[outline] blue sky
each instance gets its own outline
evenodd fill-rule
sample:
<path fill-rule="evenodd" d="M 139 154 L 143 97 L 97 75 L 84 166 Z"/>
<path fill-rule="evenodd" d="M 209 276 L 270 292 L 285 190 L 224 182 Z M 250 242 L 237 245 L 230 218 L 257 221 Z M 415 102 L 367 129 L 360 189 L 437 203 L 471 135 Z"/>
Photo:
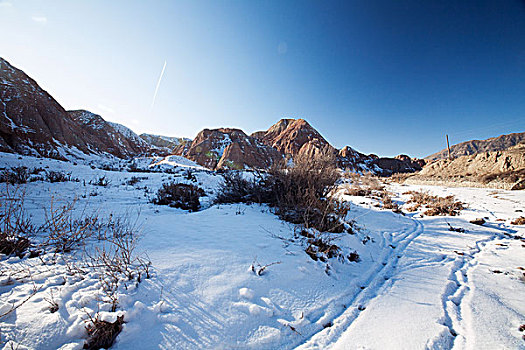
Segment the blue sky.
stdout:
<path fill-rule="evenodd" d="M 265 129 L 282 117 L 299 117 L 308 120 L 336 147 L 351 146 L 363 152 L 391 156 L 403 153 L 421 157 L 442 149 L 447 132 L 453 144 L 470 139 L 481 139 L 505 133 L 525 131 L 525 2 L 520 0 L 432 1 L 409 0 L 389 1 L 114 1 L 60 1 L 0 0 L 0 55 L 31 76 L 67 109 L 85 109 L 101 114 L 105 119 L 122 123 L 137 132 L 193 137 L 204 127 L 238 127 L 248 132 Z M 153 107 L 153 96 L 165 61 L 166 67 Z"/>

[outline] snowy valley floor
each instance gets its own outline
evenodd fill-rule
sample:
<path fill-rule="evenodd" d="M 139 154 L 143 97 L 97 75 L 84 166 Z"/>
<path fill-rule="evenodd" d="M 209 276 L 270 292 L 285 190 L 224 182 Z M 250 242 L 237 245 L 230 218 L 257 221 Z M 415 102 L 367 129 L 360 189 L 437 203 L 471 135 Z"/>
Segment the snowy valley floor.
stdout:
<path fill-rule="evenodd" d="M 210 205 L 222 177 L 176 157 L 166 159 L 159 167 L 170 168 L 174 173 L 107 171 L 86 165 L 0 153 L 2 167 L 24 166 L 70 172 L 75 181 L 52 183 L 37 180 L 20 186 L 25 192 L 25 207 L 35 222 L 42 223 L 51 200 L 59 204 L 77 198 L 78 215 L 95 212 L 99 217 L 125 217 L 134 222 L 141 235 L 136 254 L 146 254 L 152 263 L 152 278 L 119 283 L 117 310 L 112 311 L 106 299 L 97 271 L 73 272 L 71 266 L 85 259 L 84 250 L 102 244 L 94 240 L 81 249 L 56 257 L 50 252 L 38 258 L 0 257 L 0 316 L 1 347 L 10 349 L 81 349 L 86 341 L 86 321 L 98 312 L 101 319 L 113 322 L 120 315 L 125 315 L 123 329 L 112 348 L 119 349 L 504 349 L 525 349 L 524 332 L 518 329 L 525 323 L 525 226 L 510 225 L 511 220 L 525 214 L 525 191 L 388 185 L 396 202 L 403 206 L 409 197 L 404 192 L 422 189 L 442 196 L 452 194 L 469 206 L 456 217 L 427 217 L 418 212 L 401 215 L 376 207 L 373 199 L 342 195 L 343 200 L 352 203 L 348 219 L 355 219 L 358 230 L 355 234 L 340 234 L 333 237 L 346 255 L 357 251 L 359 262 L 314 261 L 304 252 L 305 238 L 297 235 L 297 228 L 278 219 L 265 205 Z M 152 204 L 150 200 L 162 183 L 171 180 L 200 185 L 206 192 L 202 210 L 194 213 Z M 470 224 L 469 220 L 482 217 L 488 222 L 482 226 Z M 94 185 L 101 175 L 110 181 L 107 186 Z M 251 270 L 260 266 L 269 265 L 260 276 Z M 50 299 L 57 304 L 58 311 L 50 312 Z M 462 232 L 449 231 L 449 225 L 467 230 Z M 127 183 L 133 177 L 140 178 L 136 183 Z M 189 168 L 194 178 L 185 173 Z"/>

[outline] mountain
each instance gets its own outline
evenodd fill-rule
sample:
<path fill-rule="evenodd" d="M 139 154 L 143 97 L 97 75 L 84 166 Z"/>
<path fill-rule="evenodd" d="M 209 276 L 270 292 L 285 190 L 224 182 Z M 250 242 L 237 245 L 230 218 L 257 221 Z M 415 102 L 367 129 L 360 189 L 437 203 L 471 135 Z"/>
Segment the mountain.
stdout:
<path fill-rule="evenodd" d="M 472 186 L 476 187 L 483 186 L 516 190 L 525 189 L 525 143 L 521 143 L 504 150 L 478 153 L 473 155 L 467 155 L 458 157 L 452 160 L 446 159 L 437 160 L 425 166 L 422 171 L 408 178 L 406 182 L 419 184 L 422 183 L 437 184 L 449 186 Z"/>
<path fill-rule="evenodd" d="M 322 150 L 336 151 L 324 138 L 319 132 L 315 129 L 304 119 L 282 119 L 265 131 L 252 132 L 251 136 L 257 139 L 268 146 L 273 147 L 283 154 L 294 156 L 302 154 L 312 155 Z"/>
<path fill-rule="evenodd" d="M 171 137 L 144 133 L 139 136 L 154 148 L 155 148 L 168 154 L 172 154 L 173 150 L 182 144 L 189 144 L 192 140 L 188 138 L 178 137 Z"/>
<path fill-rule="evenodd" d="M 65 159 L 83 154 L 109 154 L 122 158 L 138 155 L 148 151 L 150 146 L 129 129 L 121 125 L 107 122 L 100 116 L 83 110 L 75 111 L 67 111 L 50 95 L 45 91 L 32 79 L 22 71 L 12 66 L 5 60 L 0 57 L 0 151 L 17 153 L 61 159 Z"/>
<path fill-rule="evenodd" d="M 191 143 L 181 144 L 174 150 L 174 154 L 183 156 L 191 160 L 212 170 L 221 169 L 267 168 L 282 159 L 282 155 L 275 149 L 264 144 L 257 139 L 247 135 L 242 130 L 229 128 L 222 128 L 218 129 L 205 129 L 200 132 Z"/>
<path fill-rule="evenodd" d="M 484 140 L 473 140 L 464 142 L 451 146 L 451 156 L 455 158 L 466 155 L 471 155 L 484 152 L 501 151 L 525 141 L 525 132 L 520 133 L 514 133 L 491 138 Z M 444 159 L 448 158 L 448 149 L 444 149 L 427 157 L 424 159 L 433 160 Z"/>
<path fill-rule="evenodd" d="M 82 126 L 89 139 L 90 145 L 96 145 L 98 151 L 102 150 L 120 158 L 128 158 L 133 156 L 147 153 L 150 149 L 150 145 L 136 134 L 128 128 L 120 124 L 105 121 L 101 116 L 84 110 L 67 111 L 74 121 Z"/>
<path fill-rule="evenodd" d="M 338 167 L 349 171 L 370 172 L 379 175 L 386 176 L 400 172 L 413 172 L 421 169 L 420 161 L 415 161 L 406 156 L 401 156 L 397 158 L 380 158 L 374 155 L 365 155 L 348 146 L 340 150 L 335 148 L 314 128 L 305 119 L 281 119 L 267 130 L 254 132 L 249 136 L 239 129 L 225 128 L 201 131 L 193 141 L 182 144 L 176 147 L 173 153 L 190 159 L 201 165 L 211 169 L 224 169 L 267 168 L 281 159 L 292 158 L 302 155 L 312 156 L 320 152 L 332 152 L 336 157 Z"/>
<path fill-rule="evenodd" d="M 228 169 L 267 168 L 284 158 L 291 158 L 301 155 L 312 156 L 322 151 L 332 152 L 337 158 L 337 164 L 344 169 L 363 172 L 369 171 L 379 175 L 390 175 L 397 172 L 412 172 L 420 169 L 418 163 L 405 156 L 397 159 L 391 158 L 380 158 L 374 155 L 365 155 L 347 146 L 340 150 L 334 147 L 314 128 L 305 119 L 282 119 L 265 131 L 259 131 L 249 135 L 238 129 L 226 128 L 202 130 L 193 141 L 188 139 L 146 134 L 139 136 L 125 126 L 105 121 L 101 116 L 85 110 L 67 111 L 34 81 L 22 71 L 12 66 L 0 57 L 0 151 L 17 153 L 62 159 L 69 159 L 91 154 L 112 155 L 121 158 L 129 158 L 141 155 L 180 155 L 210 169 Z"/>

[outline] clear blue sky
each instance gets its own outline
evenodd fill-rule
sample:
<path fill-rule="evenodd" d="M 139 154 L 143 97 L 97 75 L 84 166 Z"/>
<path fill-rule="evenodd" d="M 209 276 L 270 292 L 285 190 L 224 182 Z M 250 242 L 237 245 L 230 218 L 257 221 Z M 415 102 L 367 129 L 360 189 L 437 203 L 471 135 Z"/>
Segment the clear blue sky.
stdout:
<path fill-rule="evenodd" d="M 363 152 L 391 156 L 401 153 L 422 157 L 444 148 L 444 133 L 449 134 L 453 143 L 475 138 L 481 139 L 505 133 L 525 131 L 525 2 L 518 0 L 481 0 L 303 1 L 60 1 L 0 0 L 0 55 L 32 77 L 67 109 L 86 109 L 100 114 L 108 120 L 119 122 L 139 132 L 192 137 L 203 128 L 228 126 L 241 128 L 248 132 L 265 129 L 282 117 L 304 117 L 336 147 L 349 145 Z M 166 67 L 153 108 L 152 100 L 164 62 Z"/>

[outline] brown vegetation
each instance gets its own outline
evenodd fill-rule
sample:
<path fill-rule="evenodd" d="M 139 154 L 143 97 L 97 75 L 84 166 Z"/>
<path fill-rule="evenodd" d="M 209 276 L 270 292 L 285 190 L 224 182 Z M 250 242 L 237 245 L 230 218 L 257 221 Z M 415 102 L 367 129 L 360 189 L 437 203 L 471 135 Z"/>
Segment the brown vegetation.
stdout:
<path fill-rule="evenodd" d="M 347 207 L 329 196 L 335 188 L 335 183 L 339 177 L 339 173 L 335 165 L 335 155 L 330 152 L 321 152 L 313 156 L 299 155 L 295 158 L 293 167 L 283 163 L 275 166 L 266 173 L 256 173 L 254 179 L 250 181 L 243 178 L 240 174 L 225 173 L 223 184 L 215 202 L 220 203 L 265 203 L 272 207 L 277 215 L 282 219 L 295 224 L 301 224 L 307 228 L 314 228 L 322 232 L 342 232 L 349 229 L 344 220 L 348 211 Z"/>
<path fill-rule="evenodd" d="M 124 316 L 117 316 L 117 320 L 114 322 L 109 322 L 100 320 L 98 313 L 95 318 L 90 318 L 89 324 L 86 328 L 89 338 L 85 344 L 82 349 L 97 350 L 102 348 L 107 349 L 111 347 L 119 333 L 121 332 L 124 321 Z"/>
<path fill-rule="evenodd" d="M 456 200 L 454 196 L 439 197 L 426 192 L 412 191 L 404 193 L 412 196 L 407 202 L 407 204 L 413 203 L 413 205 L 406 210 L 411 211 L 415 211 L 422 207 L 428 209 L 423 214 L 428 216 L 447 215 L 453 216 L 458 215 L 460 211 L 464 209 L 464 204 L 461 202 Z"/>
<path fill-rule="evenodd" d="M 0 254 L 14 255 L 22 256 L 30 246 L 29 236 L 34 232 L 34 227 L 31 222 L 24 209 L 24 200 L 25 196 L 23 191 L 18 188 L 13 188 L 7 185 L 5 193 L 0 198 Z"/>
<path fill-rule="evenodd" d="M 511 222 L 512 225 L 525 225 L 525 217 L 522 216 L 516 219 Z"/>
<path fill-rule="evenodd" d="M 172 182 L 170 183 L 164 183 L 157 193 L 156 197 L 151 201 L 155 204 L 162 205 L 167 205 L 171 207 L 192 211 L 198 211 L 200 208 L 200 203 L 199 198 L 205 195 L 204 190 L 194 185 Z"/>

